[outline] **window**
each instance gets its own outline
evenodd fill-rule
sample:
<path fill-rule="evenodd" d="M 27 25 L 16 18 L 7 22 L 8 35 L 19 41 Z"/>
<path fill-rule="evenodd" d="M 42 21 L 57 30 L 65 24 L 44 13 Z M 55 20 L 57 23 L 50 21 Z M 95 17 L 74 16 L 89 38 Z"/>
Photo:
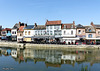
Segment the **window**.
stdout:
<path fill-rule="evenodd" d="M 40 35 L 40 32 L 38 30 L 38 35 Z"/>
<path fill-rule="evenodd" d="M 46 26 L 47 29 L 49 29 L 49 26 Z"/>
<path fill-rule="evenodd" d="M 100 31 L 98 31 L 99 36 L 100 35 Z"/>
<path fill-rule="evenodd" d="M 37 35 L 37 31 L 35 31 L 35 35 Z"/>
<path fill-rule="evenodd" d="M 81 34 L 81 30 L 78 30 L 78 34 Z"/>
<path fill-rule="evenodd" d="M 92 34 L 90 34 L 89 33 L 88 38 L 92 38 Z"/>
<path fill-rule="evenodd" d="M 48 34 L 46 35 L 49 35 L 49 31 L 45 32 Z"/>
<path fill-rule="evenodd" d="M 44 36 L 46 32 L 44 30 L 43 32 Z"/>
<path fill-rule="evenodd" d="M 20 35 L 21 36 L 22 36 L 21 32 Z"/>
<path fill-rule="evenodd" d="M 25 31 L 25 35 L 27 35 L 27 31 Z"/>
<path fill-rule="evenodd" d="M 89 29 L 89 32 L 91 32 L 91 29 Z"/>
<path fill-rule="evenodd" d="M 71 31 L 71 35 L 73 35 L 73 31 Z"/>
<path fill-rule="evenodd" d="M 30 35 L 30 31 L 28 31 L 28 35 Z"/>
<path fill-rule="evenodd" d="M 50 31 L 50 35 L 52 35 L 52 31 Z"/>
<path fill-rule="evenodd" d="M 50 29 L 52 29 L 52 26 L 50 26 Z"/>
<path fill-rule="evenodd" d="M 11 33 L 14 34 L 14 31 Z"/>
<path fill-rule="evenodd" d="M 66 29 L 66 25 L 64 25 L 64 29 Z"/>
<path fill-rule="evenodd" d="M 56 29 L 56 26 L 54 26 L 54 29 Z"/>
<path fill-rule="evenodd" d="M 42 29 L 41 31 L 41 36 L 42 34 Z"/>
<path fill-rule="evenodd" d="M 16 35 L 16 30 L 15 33 Z"/>
<path fill-rule="evenodd" d="M 59 26 L 57 26 L 57 29 L 59 29 Z"/>
<path fill-rule="evenodd" d="M 66 33 L 66 31 L 64 31 L 64 36 Z"/>

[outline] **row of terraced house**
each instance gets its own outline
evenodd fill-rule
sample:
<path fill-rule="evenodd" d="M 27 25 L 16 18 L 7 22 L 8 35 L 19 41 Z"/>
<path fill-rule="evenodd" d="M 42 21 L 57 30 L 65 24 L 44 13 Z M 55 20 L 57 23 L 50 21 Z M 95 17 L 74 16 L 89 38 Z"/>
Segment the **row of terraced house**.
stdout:
<path fill-rule="evenodd" d="M 53 21 L 49 21 L 47 20 L 45 24 L 46 25 L 39 25 L 36 23 L 32 25 L 28 25 L 27 23 L 22 23 L 20 22 L 15 24 L 12 29 L 8 28 L 6 28 L 2 30 L 1 31 L 1 38 L 2 40 L 6 38 L 8 38 L 7 40 L 15 41 L 20 42 L 35 42 L 40 43 L 38 42 L 42 43 L 44 42 L 45 43 L 57 43 L 72 44 L 100 44 L 100 25 L 98 24 L 94 24 L 92 21 L 91 24 L 89 26 L 85 26 L 80 24 L 76 25 L 75 24 L 74 20 L 72 23 L 62 23 L 61 20 Z"/>

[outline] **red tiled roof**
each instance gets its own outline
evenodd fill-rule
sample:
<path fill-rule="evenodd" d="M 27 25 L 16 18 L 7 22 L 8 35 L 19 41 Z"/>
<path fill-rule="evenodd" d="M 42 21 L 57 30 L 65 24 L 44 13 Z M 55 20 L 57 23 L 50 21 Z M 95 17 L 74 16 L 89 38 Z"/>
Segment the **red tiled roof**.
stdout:
<path fill-rule="evenodd" d="M 18 31 L 23 31 L 24 26 L 21 26 Z"/>
<path fill-rule="evenodd" d="M 69 24 L 62 24 L 62 29 L 66 29 L 68 28 L 69 30 L 73 24 L 73 28 L 75 28 L 75 25 L 72 23 Z M 63 25 L 66 25 L 66 28 L 63 27 L 65 26 Z"/>
<path fill-rule="evenodd" d="M 10 28 L 6 28 L 1 31 L 11 31 L 11 29 Z"/>
<path fill-rule="evenodd" d="M 61 20 L 57 20 L 59 21 L 48 21 L 47 20 L 46 25 L 60 25 L 61 24 Z"/>

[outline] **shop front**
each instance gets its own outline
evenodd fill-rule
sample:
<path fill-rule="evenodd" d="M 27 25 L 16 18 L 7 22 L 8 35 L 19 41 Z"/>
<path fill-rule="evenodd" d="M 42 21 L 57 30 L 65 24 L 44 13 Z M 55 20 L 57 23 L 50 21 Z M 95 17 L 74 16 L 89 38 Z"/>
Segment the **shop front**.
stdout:
<path fill-rule="evenodd" d="M 87 38 L 86 40 L 86 44 L 89 45 L 95 45 L 96 43 L 96 38 Z"/>

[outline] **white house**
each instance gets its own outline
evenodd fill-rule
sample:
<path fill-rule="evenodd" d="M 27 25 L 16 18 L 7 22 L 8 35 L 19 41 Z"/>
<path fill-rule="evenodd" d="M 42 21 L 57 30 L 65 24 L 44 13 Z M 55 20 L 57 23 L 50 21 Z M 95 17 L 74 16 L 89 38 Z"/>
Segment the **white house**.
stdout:
<path fill-rule="evenodd" d="M 12 41 L 17 41 L 17 32 L 20 26 L 21 25 L 16 23 L 12 29 L 11 31 L 12 37 Z"/>
<path fill-rule="evenodd" d="M 73 20 L 73 23 L 66 24 L 62 24 L 62 35 L 61 35 L 63 43 L 64 42 L 66 42 L 66 44 L 75 44 L 75 41 L 79 38 L 76 38 L 76 33 L 75 22 Z"/>
<path fill-rule="evenodd" d="M 50 36 L 52 38 L 54 38 L 58 41 L 60 41 L 61 33 L 61 20 L 55 21 L 48 21 L 47 19 L 46 24 L 46 34 Z"/>
<path fill-rule="evenodd" d="M 46 28 L 45 25 L 37 25 L 35 22 L 35 25 L 34 30 L 35 34 L 34 38 L 41 39 L 45 39 L 47 36 L 46 32 Z"/>

